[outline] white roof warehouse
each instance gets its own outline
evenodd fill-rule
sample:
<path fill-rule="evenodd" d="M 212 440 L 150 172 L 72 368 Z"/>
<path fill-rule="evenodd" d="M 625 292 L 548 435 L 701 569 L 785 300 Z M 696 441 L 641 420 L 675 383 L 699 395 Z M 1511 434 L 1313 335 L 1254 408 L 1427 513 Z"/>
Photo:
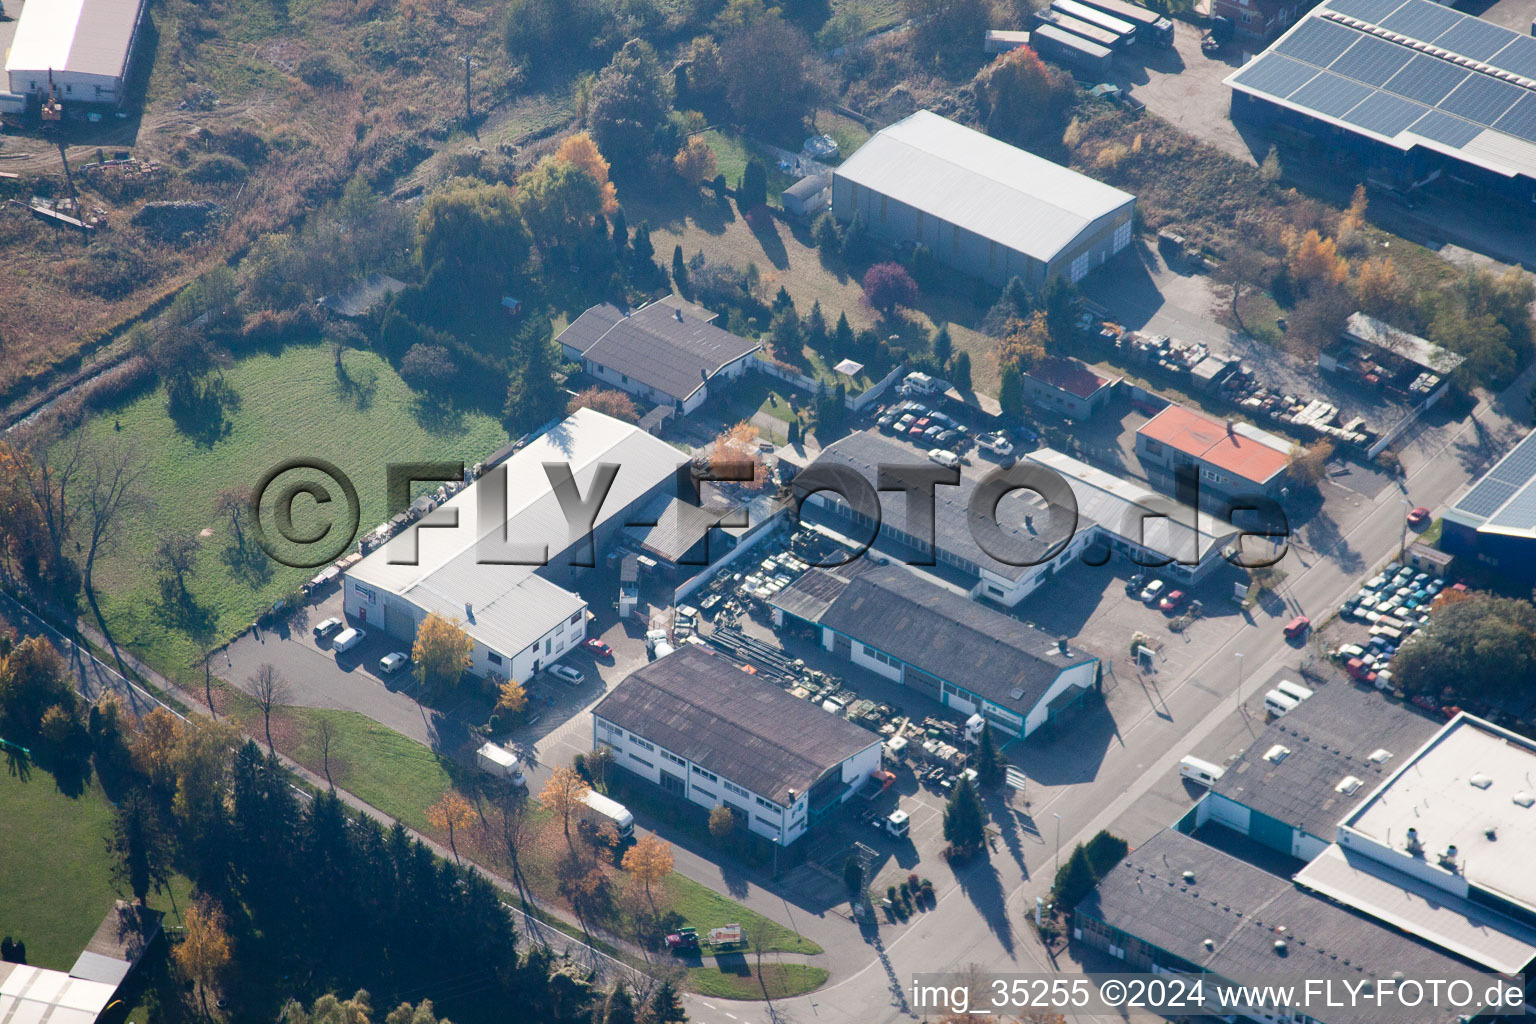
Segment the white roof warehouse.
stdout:
<path fill-rule="evenodd" d="M 921 242 L 942 262 L 997 284 L 1018 276 L 1033 290 L 1059 274 L 1075 282 L 1130 243 L 1135 196 L 928 111 L 919 111 L 877 133 L 833 173 L 833 212 L 842 221 L 861 211 L 872 234 L 890 241 Z"/>
<path fill-rule="evenodd" d="M 584 408 L 551 429 L 430 514 L 369 555 L 348 572 L 344 591 L 345 612 L 353 619 L 409 643 L 419 622 L 430 612 L 457 619 L 475 642 L 470 671 L 526 681 L 584 640 L 586 601 L 566 587 L 577 577 L 580 561 L 592 553 L 600 561 L 625 524 L 636 520 L 657 495 L 672 488 L 677 469 L 687 458 L 678 450 L 631 425 Z M 618 467 L 612 485 L 597 512 L 589 550 L 585 533 L 571 527 L 545 468 L 546 463 L 568 466 L 581 498 L 589 497 L 602 464 Z M 548 546 L 546 566 L 488 563 L 484 543 L 504 538 L 508 544 Z M 486 520 L 480 507 L 487 488 L 500 488 L 505 515 Z M 458 518 L 455 527 L 435 525 L 453 515 Z M 412 556 L 415 564 L 396 564 Z"/>
<path fill-rule="evenodd" d="M 48 95 L 50 71 L 60 100 L 91 103 L 118 104 L 125 98 L 124 86 L 131 64 L 135 39 L 144 13 L 144 0 L 32 0 L 23 7 L 6 63 L 11 93 Z"/>

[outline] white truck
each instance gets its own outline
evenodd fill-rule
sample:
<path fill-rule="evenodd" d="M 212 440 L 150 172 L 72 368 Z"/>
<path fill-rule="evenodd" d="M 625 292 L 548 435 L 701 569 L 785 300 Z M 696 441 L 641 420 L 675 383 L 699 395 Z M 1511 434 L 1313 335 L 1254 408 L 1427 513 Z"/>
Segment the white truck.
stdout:
<path fill-rule="evenodd" d="M 476 755 L 477 766 L 483 771 L 496 777 L 510 780 L 514 786 L 526 786 L 526 777 L 521 768 L 518 757 L 497 744 L 488 741 L 478 749 Z"/>
<path fill-rule="evenodd" d="M 585 821 L 595 827 L 605 822 L 610 823 L 616 828 L 622 842 L 632 839 L 634 834 L 634 818 L 631 812 L 620 803 L 594 791 L 589 790 L 583 797 L 583 806 L 579 812 L 580 820 Z"/>

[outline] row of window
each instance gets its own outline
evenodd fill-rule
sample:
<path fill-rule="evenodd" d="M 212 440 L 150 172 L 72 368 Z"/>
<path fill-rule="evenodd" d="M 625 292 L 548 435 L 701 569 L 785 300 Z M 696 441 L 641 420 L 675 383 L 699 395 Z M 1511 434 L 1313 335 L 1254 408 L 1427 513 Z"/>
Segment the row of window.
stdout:
<path fill-rule="evenodd" d="M 704 787 L 695 783 L 692 787 L 692 793 L 695 795 L 702 795 L 711 800 L 717 800 L 716 794 Z"/>
<path fill-rule="evenodd" d="M 692 765 L 692 771 L 696 774 L 703 777 L 712 782 L 717 782 L 718 778 L 715 774 L 711 773 L 697 765 Z"/>
<path fill-rule="evenodd" d="M 687 767 L 687 761 L 684 759 L 663 749 L 659 752 L 663 758 L 681 767 Z"/>
<path fill-rule="evenodd" d="M 779 806 L 768 800 L 759 796 L 753 797 L 761 807 L 778 812 L 782 814 L 782 810 Z"/>
<path fill-rule="evenodd" d="M 894 668 L 900 668 L 901 664 L 898 660 L 872 647 L 861 643 L 860 646 L 863 653 L 873 660 Z"/>
<path fill-rule="evenodd" d="M 749 799 L 752 795 L 748 790 L 733 783 L 728 780 L 722 780 L 722 783 L 726 790 L 739 796 Z"/>
<path fill-rule="evenodd" d="M 634 744 L 648 751 L 654 752 L 656 748 L 653 744 L 637 735 L 630 732 L 629 737 Z"/>
<path fill-rule="evenodd" d="M 628 756 L 633 760 L 643 765 L 649 769 L 654 767 L 652 762 L 634 753 L 630 753 Z"/>

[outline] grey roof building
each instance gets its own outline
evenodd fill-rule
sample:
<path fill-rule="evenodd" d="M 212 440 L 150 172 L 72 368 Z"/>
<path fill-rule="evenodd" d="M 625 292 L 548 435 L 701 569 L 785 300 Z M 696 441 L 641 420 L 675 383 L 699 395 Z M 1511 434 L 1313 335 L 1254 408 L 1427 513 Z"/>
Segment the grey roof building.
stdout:
<path fill-rule="evenodd" d="M 1272 722 L 1238 758 L 1230 764 L 1195 813 L 1200 820 L 1214 820 L 1280 852 L 1310 860 L 1335 839 L 1337 825 L 1406 759 L 1430 740 L 1443 724 L 1412 705 L 1387 699 L 1383 693 L 1338 682 L 1321 686 L 1287 715 Z"/>
<path fill-rule="evenodd" d="M 1472 486 L 1443 517 L 1440 548 L 1456 556 L 1473 559 L 1509 579 L 1528 586 L 1536 582 L 1536 431 L 1526 436 Z"/>
<path fill-rule="evenodd" d="M 660 299 L 627 314 L 607 302 L 588 309 L 556 338 L 566 358 L 580 362 L 588 373 L 607 384 L 682 413 L 690 412 L 706 399 L 711 380 L 738 377 L 760 344 L 713 326 L 714 313 L 674 295 Z"/>
<path fill-rule="evenodd" d="M 120 104 L 125 98 L 125 83 L 132 64 L 135 41 L 144 14 L 145 0 L 34 0 L 23 7 L 5 64 L 11 93 L 48 96 L 51 78 L 57 98 L 66 103 Z"/>
<path fill-rule="evenodd" d="M 837 807 L 880 763 L 881 738 L 742 670 L 739 665 L 699 645 L 685 644 L 678 650 L 634 671 L 594 707 L 594 744 L 612 747 L 619 765 L 704 808 L 727 804 L 757 833 L 788 845 Z"/>
<path fill-rule="evenodd" d="M 1079 903 L 1074 916 L 1074 937 L 1124 960 L 1129 969 L 1211 974 L 1226 982 L 1267 984 L 1287 978 L 1299 986 L 1306 981 L 1374 984 L 1378 979 L 1465 980 L 1481 996 L 1491 978 L 1477 969 L 1414 938 L 1297 887 L 1292 881 L 1272 874 L 1170 829 L 1151 837 L 1101 879 L 1096 890 Z M 1397 1024 L 1451 1024 L 1475 1008 L 1393 1006 L 1389 1018 L 1376 1003 L 1326 1007 L 1315 1002 L 1291 1008 L 1322 1024 L 1378 1024 L 1386 1018 Z"/>
<path fill-rule="evenodd" d="M 965 714 L 980 712 L 1008 734 L 1025 736 L 1086 694 L 1096 680 L 1098 657 L 1023 622 L 928 581 L 901 566 L 881 566 L 850 575 L 816 569 L 769 599 L 781 621 L 784 614 L 819 628 L 825 647 Z"/>

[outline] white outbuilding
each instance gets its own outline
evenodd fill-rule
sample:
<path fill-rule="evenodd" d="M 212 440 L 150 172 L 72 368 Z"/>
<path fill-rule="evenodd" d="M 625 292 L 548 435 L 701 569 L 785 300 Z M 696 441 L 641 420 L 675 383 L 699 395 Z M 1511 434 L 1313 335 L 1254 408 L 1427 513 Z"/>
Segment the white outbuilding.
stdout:
<path fill-rule="evenodd" d="M 126 96 L 125 85 L 132 64 L 136 40 L 145 12 L 145 0 L 30 0 L 22 8 L 6 64 L 10 93 L 50 98 L 50 75 L 55 97 L 64 103 L 121 104 Z"/>

